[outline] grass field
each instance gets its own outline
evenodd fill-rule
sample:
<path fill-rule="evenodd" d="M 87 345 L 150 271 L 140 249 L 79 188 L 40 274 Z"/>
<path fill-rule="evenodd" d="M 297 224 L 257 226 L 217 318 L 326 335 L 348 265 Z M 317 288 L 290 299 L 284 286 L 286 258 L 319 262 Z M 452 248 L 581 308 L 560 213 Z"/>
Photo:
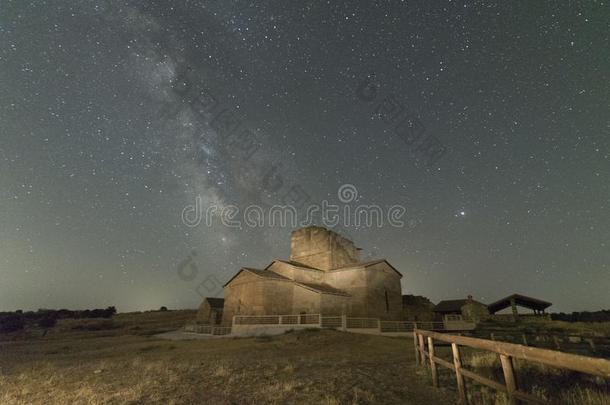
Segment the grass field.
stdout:
<path fill-rule="evenodd" d="M 194 317 L 191 310 L 117 315 L 111 320 L 62 320 L 42 338 L 42 330 L 31 330 L 1 337 L 0 346 L 0 404 L 89 404 L 114 403 L 148 404 L 152 403 L 175 404 L 209 403 L 218 404 L 243 403 L 250 404 L 273 403 L 358 404 L 378 403 L 387 404 L 448 404 L 454 401 L 454 394 L 431 389 L 425 371 L 415 369 L 411 340 L 327 331 L 304 331 L 271 338 L 236 338 L 182 341 L 168 341 L 155 338 L 153 334 L 176 329 Z"/>
<path fill-rule="evenodd" d="M 178 329 L 194 318 L 194 310 L 117 314 L 112 319 L 62 320 L 52 330 L 30 329 L 0 336 L 0 404 L 199 404 L 287 404 L 451 404 L 456 402 L 454 374 L 449 371 L 441 371 L 442 390 L 432 388 L 428 369 L 415 367 L 412 338 L 394 338 L 346 333 L 327 330 L 307 330 L 274 337 L 244 338 L 222 338 L 182 341 L 170 341 L 157 338 L 155 334 Z M 517 373 L 523 388 L 540 396 L 563 404 L 598 405 L 610 403 L 609 382 L 529 364 L 517 364 Z M 476 372 L 502 382 L 502 375 L 497 356 L 463 349 L 464 364 Z M 468 383 L 471 404 L 507 404 L 506 397 Z M 438 355 L 449 358 L 448 348 L 438 347 Z"/>

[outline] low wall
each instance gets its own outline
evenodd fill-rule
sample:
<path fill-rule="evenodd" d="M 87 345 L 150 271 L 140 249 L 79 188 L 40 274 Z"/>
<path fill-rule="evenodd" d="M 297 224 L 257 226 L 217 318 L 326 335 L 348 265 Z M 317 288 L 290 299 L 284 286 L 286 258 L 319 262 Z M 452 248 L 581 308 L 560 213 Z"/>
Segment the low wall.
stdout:
<path fill-rule="evenodd" d="M 279 335 L 291 330 L 302 330 L 310 328 L 320 328 L 316 325 L 300 325 L 297 324 L 293 325 L 232 325 L 231 336 L 244 337 L 252 336 L 275 335 Z"/>
<path fill-rule="evenodd" d="M 188 325 L 183 329 L 187 332 L 214 335 L 220 335 L 241 337 L 283 334 L 292 330 L 301 330 L 311 328 L 320 329 L 324 328 L 345 331 L 353 333 L 387 336 L 412 336 L 414 328 L 428 328 L 432 330 L 441 330 L 445 329 L 442 323 L 436 322 L 384 321 L 374 318 L 355 318 L 344 316 L 325 316 L 318 314 L 301 314 L 297 315 L 272 315 L 250 316 L 244 315 L 234 316 L 231 328 L 208 325 Z"/>

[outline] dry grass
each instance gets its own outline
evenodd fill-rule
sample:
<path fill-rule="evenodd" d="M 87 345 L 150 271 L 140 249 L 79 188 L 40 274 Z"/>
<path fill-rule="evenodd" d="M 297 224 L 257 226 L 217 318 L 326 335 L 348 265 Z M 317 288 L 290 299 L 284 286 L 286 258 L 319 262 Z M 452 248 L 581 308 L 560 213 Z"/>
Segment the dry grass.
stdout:
<path fill-rule="evenodd" d="M 23 335 L 7 337 L 0 343 L 0 404 L 195 404 L 200 403 L 223 404 L 275 404 L 298 403 L 342 404 L 451 403 L 455 397 L 432 389 L 415 368 L 410 339 L 398 339 L 324 331 L 302 331 L 276 337 L 239 339 L 232 338 L 189 341 L 164 341 L 151 336 L 155 332 L 176 329 L 194 316 L 192 312 L 160 312 L 136 314 L 120 314 L 109 324 L 98 324 L 94 322 L 63 321 L 43 338 L 37 330 Z"/>
<path fill-rule="evenodd" d="M 234 404 L 262 404 L 310 403 L 329 404 L 452 404 L 457 400 L 455 389 L 438 390 L 431 387 L 428 370 L 414 366 L 412 339 L 400 339 L 326 331 L 301 331 L 274 337 L 238 339 L 232 338 L 189 341 L 168 341 L 155 338 L 153 334 L 177 329 L 193 318 L 194 311 L 173 311 L 120 314 L 111 320 L 63 320 L 43 338 L 41 329 L 0 336 L 0 404 Z M 610 403 L 607 382 L 530 363 L 516 362 L 518 382 L 528 391 L 563 404 L 596 405 Z M 504 381 L 497 356 L 464 351 L 465 366 L 498 381 Z M 504 396 L 468 383 L 472 404 L 508 404 Z M 447 370 L 440 374 L 442 386 L 455 387 L 455 376 Z M 442 346 L 438 354 L 449 357 Z"/>
<path fill-rule="evenodd" d="M 515 361 L 514 365 L 517 378 L 520 388 L 548 401 L 568 405 L 601 405 L 610 403 L 610 392 L 608 382 L 600 378 L 547 366 L 540 363 L 521 361 Z M 466 357 L 464 361 L 464 365 L 478 373 L 502 382 L 503 378 L 499 356 L 494 353 L 487 352 L 483 353 L 476 353 Z M 509 404 L 506 396 L 486 387 L 478 387 L 478 390 L 473 390 L 471 400 L 472 404 L 489 404 L 500 405 Z"/>

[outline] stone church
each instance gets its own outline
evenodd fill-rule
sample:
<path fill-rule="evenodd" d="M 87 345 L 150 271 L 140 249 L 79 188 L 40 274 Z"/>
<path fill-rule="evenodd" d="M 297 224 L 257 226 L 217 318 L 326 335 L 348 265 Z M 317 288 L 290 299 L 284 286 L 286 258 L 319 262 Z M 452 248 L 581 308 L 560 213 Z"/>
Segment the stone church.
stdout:
<path fill-rule="evenodd" d="M 234 315 L 268 315 L 301 314 L 346 315 L 352 317 L 368 317 L 392 320 L 400 320 L 402 316 L 401 273 L 384 259 L 365 262 L 359 260 L 359 250 L 353 242 L 326 228 L 315 226 L 311 226 L 293 231 L 291 237 L 291 252 L 289 260 L 276 259 L 263 269 L 243 268 L 232 277 L 224 286 L 224 305 L 222 315 L 222 324 L 230 325 Z"/>

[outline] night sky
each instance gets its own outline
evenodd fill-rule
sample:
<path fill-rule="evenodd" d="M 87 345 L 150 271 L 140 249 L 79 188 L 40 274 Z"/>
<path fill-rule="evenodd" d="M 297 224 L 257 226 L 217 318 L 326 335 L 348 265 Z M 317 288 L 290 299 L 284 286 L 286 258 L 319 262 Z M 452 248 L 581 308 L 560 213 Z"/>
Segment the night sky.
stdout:
<path fill-rule="evenodd" d="M 514 292 L 553 301 L 552 311 L 594 310 L 610 307 L 610 3 L 599 1 L 528 2 L 482 1 L 160 1 L 0 1 L 0 11 L 0 310 L 117 306 L 118 311 L 196 307 L 204 296 L 222 296 L 221 286 L 242 266 L 262 268 L 275 258 L 288 258 L 291 226 L 227 227 L 219 221 L 190 227 L 182 221 L 182 211 L 200 197 L 203 207 L 287 204 L 291 198 L 301 214 L 306 204 L 339 203 L 337 191 L 344 183 L 355 186 L 358 196 L 352 203 L 405 206 L 405 226 L 339 226 L 335 229 L 363 247 L 363 259 L 386 257 L 403 275 L 403 293 L 425 295 L 435 302 L 469 295 L 488 303 Z M 407 117 L 411 133 L 423 134 L 436 145 L 435 153 L 415 148 L 396 129 L 398 116 Z"/>

